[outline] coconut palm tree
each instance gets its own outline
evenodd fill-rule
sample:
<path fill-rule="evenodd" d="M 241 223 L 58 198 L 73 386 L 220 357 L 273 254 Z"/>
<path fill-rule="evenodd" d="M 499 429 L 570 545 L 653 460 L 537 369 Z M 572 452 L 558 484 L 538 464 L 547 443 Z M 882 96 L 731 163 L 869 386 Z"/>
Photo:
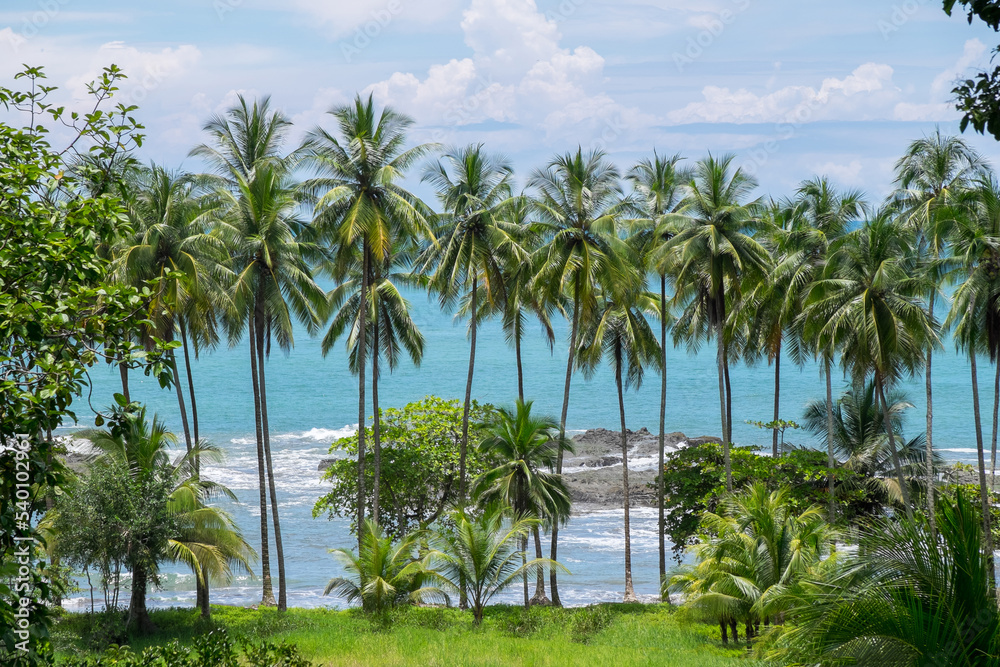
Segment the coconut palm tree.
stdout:
<path fill-rule="evenodd" d="M 471 396 L 475 364 L 477 333 L 481 309 L 499 310 L 506 299 L 503 270 L 506 262 L 527 260 L 526 252 L 517 244 L 523 228 L 507 216 L 511 206 L 513 169 L 503 157 L 488 154 L 479 144 L 447 151 L 441 160 L 426 168 L 423 179 L 434 187 L 444 212 L 438 218 L 440 246 L 431 245 L 418 264 L 420 272 L 433 271 L 428 284 L 439 294 L 442 307 L 452 306 L 461 295 L 468 298 L 469 329 L 471 342 L 464 405 L 459 470 L 459 500 L 466 499 L 466 464 Z"/>
<path fill-rule="evenodd" d="M 632 385 L 637 388 L 641 385 L 646 365 L 656 367 L 661 361 L 660 348 L 645 313 L 659 314 L 655 295 L 644 291 L 623 291 L 602 291 L 598 297 L 598 306 L 594 317 L 586 322 L 582 331 L 578 359 L 586 377 L 592 376 L 602 359 L 606 359 L 613 371 L 618 398 L 621 432 L 625 551 L 625 602 L 636 602 L 632 579 L 627 436 L 624 397 L 624 390 Z"/>
<path fill-rule="evenodd" d="M 516 548 L 539 520 L 527 517 L 507 519 L 504 506 L 492 505 L 474 518 L 461 510 L 453 511 L 449 518 L 455 527 L 452 534 L 440 533 L 431 541 L 434 548 L 430 553 L 431 563 L 442 584 L 467 597 L 472 607 L 475 625 L 481 625 L 485 606 L 495 597 L 516 583 L 526 573 L 530 575 L 540 567 L 556 568 L 568 572 L 560 563 L 547 559 L 534 559 L 522 563 L 522 553 Z"/>
<path fill-rule="evenodd" d="M 960 137 L 943 136 L 938 127 L 934 133 L 911 143 L 895 166 L 897 190 L 891 195 L 891 200 L 903 210 L 908 222 L 918 232 L 917 247 L 926 258 L 930 285 L 927 301 L 928 317 L 934 318 L 934 309 L 942 279 L 942 274 L 939 259 L 943 256 L 950 231 L 955 222 L 953 200 L 972 185 L 973 181 L 981 177 L 988 168 L 986 161 Z M 927 463 L 931 462 L 933 449 L 933 432 L 932 349 L 926 349 L 925 371 Z M 927 468 L 927 499 L 929 516 L 934 516 L 933 471 Z M 1000 364 L 997 364 L 996 385 L 1000 386 Z M 995 415 L 993 444 L 995 448 L 997 424 Z M 995 396 L 1000 398 L 1000 390 L 996 390 Z"/>
<path fill-rule="evenodd" d="M 263 586 L 262 604 L 273 604 L 267 536 L 266 486 L 270 501 L 279 576 L 278 608 L 283 611 L 287 605 L 283 549 L 270 446 L 265 365 L 273 337 L 283 351 L 293 347 L 292 317 L 304 323 L 311 334 L 317 331 L 325 295 L 313 279 L 308 259 L 318 255 L 314 245 L 296 239 L 305 222 L 298 216 L 299 199 L 292 175 L 293 159 L 282 154 L 283 139 L 290 123 L 280 112 L 271 110 L 268 97 L 250 104 L 242 97 L 224 115 L 214 117 L 204 126 L 212 141 L 191 151 L 217 170 L 215 177 L 205 176 L 218 205 L 213 214 L 215 232 L 227 249 L 234 278 L 228 288 L 228 325 L 233 345 L 246 330 L 249 334 L 260 488 Z"/>
<path fill-rule="evenodd" d="M 571 502 L 569 492 L 561 478 L 554 470 L 560 450 L 573 452 L 572 442 L 559 436 L 557 422 L 551 418 L 531 415 L 532 401 L 525 403 L 519 399 L 513 410 L 502 407 L 497 410 L 478 448 L 487 456 L 495 458 L 501 464 L 479 476 L 473 486 L 473 495 L 479 503 L 488 505 L 499 502 L 509 505 L 515 518 L 528 517 L 555 522 L 568 520 Z M 529 606 L 527 569 L 524 573 L 524 605 Z M 539 590 L 544 591 L 542 570 L 538 568 Z M 524 535 L 521 547 L 526 552 L 528 535 Z M 537 526 L 533 526 L 534 538 L 539 541 Z"/>
<path fill-rule="evenodd" d="M 557 303 L 564 297 L 572 306 L 569 346 L 560 423 L 560 437 L 564 437 L 569 403 L 572 374 L 575 367 L 581 324 L 591 316 L 597 305 L 596 294 L 601 286 L 610 287 L 624 280 L 635 279 L 636 273 L 633 269 L 638 262 L 634 252 L 618 235 L 619 218 L 624 211 L 630 210 L 631 203 L 624 198 L 620 183 L 620 174 L 599 149 L 585 154 L 579 149 L 574 153 L 557 156 L 543 169 L 534 171 L 527 185 L 533 190 L 532 202 L 547 242 L 536 251 L 533 264 L 537 267 L 534 282 L 548 302 Z M 553 605 L 560 605 L 556 571 L 550 570 L 550 585 Z M 552 526 L 550 558 L 557 561 L 558 524 Z M 556 472 L 562 474 L 562 455 L 557 460 Z"/>
<path fill-rule="evenodd" d="M 641 248 L 640 252 L 648 264 L 653 252 L 673 237 L 679 221 L 676 216 L 683 202 L 687 185 L 691 179 L 692 173 L 678 164 L 684 159 L 678 154 L 668 158 L 662 157 L 654 151 L 653 159 L 645 158 L 632 167 L 626 176 L 635 191 L 640 218 L 632 233 Z M 658 470 L 662 471 L 665 464 L 665 437 L 667 382 L 666 369 L 666 337 L 668 326 L 667 285 L 668 266 L 650 266 L 660 277 L 660 377 L 661 383 L 658 454 L 659 458 Z M 657 476 L 658 535 L 660 582 L 666 581 L 666 565 L 664 491 L 662 474 Z"/>
<path fill-rule="evenodd" d="M 912 514 L 909 492 L 898 456 L 894 431 L 890 424 L 886 392 L 906 373 L 913 374 L 922 366 L 924 345 L 937 344 L 936 323 L 929 318 L 921 303 L 922 295 L 926 293 L 926 280 L 916 269 L 916 258 L 912 250 L 912 235 L 886 209 L 867 219 L 861 228 L 844 236 L 833 248 L 833 256 L 822 278 L 814 283 L 809 299 L 810 319 L 817 324 L 816 337 L 819 349 L 831 349 L 830 340 L 839 342 L 843 364 L 858 384 L 872 375 L 876 393 L 881 406 L 895 472 L 908 516 Z"/>
<path fill-rule="evenodd" d="M 741 296 L 741 282 L 747 274 L 762 271 L 767 264 L 767 250 L 749 234 L 758 226 L 757 201 L 748 199 L 758 183 L 751 175 L 733 166 L 734 156 L 724 155 L 718 158 L 710 155 L 697 163 L 689 188 L 689 197 L 681 212 L 687 218 L 675 234 L 658 252 L 654 260 L 675 266 L 675 279 L 678 289 L 675 300 L 689 298 L 685 308 L 689 321 L 702 321 L 712 328 L 717 344 L 717 361 L 724 456 L 728 491 L 732 492 L 732 478 L 729 451 L 731 440 L 731 393 L 728 387 L 728 352 L 726 336 L 727 306 L 731 309 Z"/>
<path fill-rule="evenodd" d="M 311 130 L 302 149 L 304 162 L 316 170 L 318 176 L 303 183 L 303 189 L 315 203 L 313 226 L 316 239 L 325 246 L 334 265 L 334 279 L 343 279 L 354 265 L 356 255 L 361 257 L 361 301 L 367 301 L 376 262 L 388 262 L 395 247 L 425 235 L 434 243 L 426 218 L 428 214 L 426 206 L 399 184 L 408 170 L 432 148 L 428 144 L 406 149 L 406 133 L 413 120 L 389 107 L 377 113 L 371 94 L 365 101 L 358 95 L 351 104 L 335 107 L 328 112 L 336 121 L 337 135 L 319 127 Z M 366 359 L 368 348 L 368 309 L 360 309 L 358 332 L 358 419 L 359 425 L 357 526 L 359 531 L 359 549 L 365 524 L 366 405 L 365 398 Z"/>
<path fill-rule="evenodd" d="M 385 359 L 391 372 L 397 367 L 403 350 L 415 366 L 419 366 L 423 356 L 424 338 L 410 314 L 410 305 L 400 292 L 399 285 L 412 282 L 409 270 L 413 256 L 412 252 L 392 253 L 388 262 L 373 262 L 374 273 L 369 277 L 368 307 L 365 322 L 369 330 L 365 338 L 372 363 L 372 390 L 374 421 L 372 432 L 374 446 L 373 459 L 372 518 L 378 524 L 381 520 L 380 496 L 381 466 L 381 418 L 379 400 L 380 360 Z M 359 372 L 359 339 L 362 268 L 360 257 L 356 257 L 354 268 L 342 278 L 342 282 L 328 294 L 328 307 L 332 315 L 329 328 L 322 341 L 321 350 L 325 357 L 338 339 L 347 333 L 347 345 L 350 371 L 355 374 Z"/>
<path fill-rule="evenodd" d="M 197 196 L 195 182 L 189 175 L 172 172 L 154 164 L 147 168 L 137 169 L 131 181 L 130 210 L 134 230 L 114 251 L 113 271 L 119 281 L 139 287 L 157 280 L 155 292 L 148 305 L 153 330 L 147 333 L 171 342 L 179 329 L 184 350 L 195 429 L 193 438 L 174 351 L 168 352 L 186 445 L 189 450 L 199 438 L 189 356 L 186 320 L 196 304 L 206 304 L 209 294 L 224 276 L 225 250 L 216 238 L 207 233 L 206 218 L 209 210 Z"/>
<path fill-rule="evenodd" d="M 362 543 L 358 553 L 345 549 L 332 549 L 331 552 L 342 565 L 349 576 L 332 578 L 324 589 L 324 596 L 333 593 L 346 599 L 348 603 L 360 602 L 364 611 L 370 614 L 383 614 L 400 604 L 417 603 L 439 598 L 447 604 L 448 598 L 439 588 L 426 585 L 432 578 L 429 568 L 429 559 L 418 557 L 420 543 L 424 536 L 422 531 L 411 532 L 395 543 L 386 535 L 375 521 L 369 519 L 367 527 L 362 531 Z"/>

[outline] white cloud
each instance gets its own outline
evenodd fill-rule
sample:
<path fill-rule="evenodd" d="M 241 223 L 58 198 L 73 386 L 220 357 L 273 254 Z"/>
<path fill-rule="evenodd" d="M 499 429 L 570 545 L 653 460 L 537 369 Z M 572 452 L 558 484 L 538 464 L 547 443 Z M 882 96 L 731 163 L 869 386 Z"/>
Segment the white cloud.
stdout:
<path fill-rule="evenodd" d="M 812 172 L 821 175 L 828 176 L 835 181 L 847 186 L 854 186 L 864 184 L 864 178 L 860 175 L 865 168 L 861 160 L 853 159 L 847 164 L 830 161 L 811 167 Z"/>
<path fill-rule="evenodd" d="M 455 13 L 460 5 L 460 0 L 381 0 L 377 2 L 362 2 L 354 0 L 283 0 L 276 2 L 268 0 L 268 4 L 279 10 L 291 10 L 306 17 L 312 26 L 318 28 L 330 38 L 339 39 L 361 32 L 373 37 L 389 26 L 398 22 L 414 25 L 432 25 Z"/>

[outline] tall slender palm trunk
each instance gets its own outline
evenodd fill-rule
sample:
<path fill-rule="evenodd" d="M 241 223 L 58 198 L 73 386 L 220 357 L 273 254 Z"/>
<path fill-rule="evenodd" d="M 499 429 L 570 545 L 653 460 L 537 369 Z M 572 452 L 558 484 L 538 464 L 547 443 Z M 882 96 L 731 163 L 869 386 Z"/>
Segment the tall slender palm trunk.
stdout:
<path fill-rule="evenodd" d="M 657 484 L 659 580 L 664 601 L 669 602 L 669 594 L 662 590 L 666 579 L 665 523 L 664 504 L 665 433 L 667 384 L 666 369 L 666 332 L 667 328 L 666 291 L 666 275 L 661 274 L 660 306 L 661 312 L 660 322 L 661 326 L 661 388 L 659 426 Z"/>
<path fill-rule="evenodd" d="M 372 518 L 376 523 L 380 522 L 381 454 L 379 401 L 378 385 L 379 379 L 379 354 L 380 350 L 379 313 L 377 307 L 374 312 L 373 329 L 372 381 L 373 419 L 373 485 Z"/>
<path fill-rule="evenodd" d="M 209 619 L 211 615 L 210 604 L 210 586 L 209 573 L 203 567 L 201 570 L 201 578 L 197 582 L 197 606 L 200 611 L 201 618 Z"/>
<path fill-rule="evenodd" d="M 471 405 L 471 396 L 475 362 L 478 322 L 478 274 L 474 274 L 473 278 L 471 296 L 471 339 L 468 371 L 463 411 L 462 432 L 462 438 L 460 452 L 460 464 L 459 468 L 460 482 L 459 497 L 461 502 L 466 501 L 466 468 L 470 409 Z"/>
<path fill-rule="evenodd" d="M 995 362 L 994 394 L 993 417 L 993 426 L 991 444 L 990 489 L 995 488 L 995 480 L 996 460 L 998 436 L 998 427 L 1000 427 L 1000 357 Z"/>
<path fill-rule="evenodd" d="M 894 467 L 903 501 L 904 506 L 908 519 L 913 520 L 913 513 L 907 483 L 902 471 L 895 440 L 895 435 L 892 427 L 888 405 L 885 396 L 884 380 L 880 374 L 876 373 L 875 377 L 876 389 L 883 413 L 883 425 L 887 435 Z M 977 408 L 977 423 L 978 421 L 978 406 Z"/>
<path fill-rule="evenodd" d="M 285 567 L 277 498 L 274 477 L 271 451 L 270 447 L 267 403 L 264 350 L 264 327 L 261 319 L 257 322 L 258 332 L 258 341 L 257 348 L 263 443 L 265 457 L 274 536 L 279 578 L 279 590 L 277 606 L 280 611 L 284 611 L 287 607 Z"/>
<path fill-rule="evenodd" d="M 637 601 L 634 590 L 632 574 L 630 532 L 630 508 L 628 466 L 628 451 L 623 386 L 621 372 L 622 354 L 619 349 L 616 353 L 616 385 L 618 397 L 620 417 L 622 458 L 624 529 L 624 554 L 625 588 L 623 602 L 628 603 Z"/>
<path fill-rule="evenodd" d="M 187 415 L 186 406 L 181 385 L 181 380 L 174 352 L 172 348 L 169 352 L 169 357 L 179 409 L 185 440 L 186 448 L 189 453 L 192 448 L 191 434 Z"/>
<path fill-rule="evenodd" d="M 970 354 L 971 377 L 973 393 L 973 399 L 974 417 L 976 432 L 979 481 L 984 536 L 986 540 L 986 552 L 988 557 L 990 574 L 989 583 L 992 591 L 995 587 L 996 577 L 993 540 L 991 526 L 991 508 L 990 497 L 987 486 L 983 436 L 981 424 L 979 396 L 977 374 L 976 354 L 973 350 Z"/>
<path fill-rule="evenodd" d="M 925 433 L 925 457 L 926 493 L 928 520 L 932 537 L 934 537 L 936 529 L 935 479 L 933 463 L 933 409 L 932 370 L 933 350 L 929 347 L 926 353 L 925 382 L 926 406 Z M 928 316 L 933 322 L 933 317 L 935 301 L 935 290 L 929 295 L 928 310 Z"/>
<path fill-rule="evenodd" d="M 545 593 L 545 588 L 544 567 L 538 567 L 536 574 L 536 585 L 534 593 L 531 600 L 531 604 L 547 604 L 549 601 Z M 539 529 L 537 525 L 533 529 L 533 534 L 536 558 L 541 559 L 543 556 L 543 552 Z"/>
<path fill-rule="evenodd" d="M 579 313 L 579 302 L 575 295 L 579 295 L 580 285 L 580 280 L 578 275 L 575 282 L 575 288 L 570 341 L 568 353 L 563 402 L 560 421 L 560 441 L 565 438 L 566 423 L 570 396 L 571 381 L 576 349 L 578 342 L 580 311 Z M 562 606 L 558 593 L 557 574 L 555 568 L 549 568 L 550 580 L 551 601 L 554 606 Z M 550 559 L 557 562 L 558 536 L 558 522 L 554 521 L 551 530 Z M 556 473 L 562 475 L 563 459 L 563 449 L 559 448 Z"/>
<path fill-rule="evenodd" d="M 365 460 L 366 454 L 365 445 L 366 405 L 365 396 L 367 312 L 369 277 L 369 250 L 368 241 L 364 240 L 363 245 L 362 280 L 359 319 L 358 346 L 357 360 L 359 381 L 358 428 L 358 475 L 357 498 L 357 524 L 359 551 L 362 543 L 364 528 L 366 496 L 365 491 Z"/>
<path fill-rule="evenodd" d="M 732 443 L 733 437 L 732 402 L 732 393 L 730 371 L 728 360 L 728 346 L 724 346 L 723 355 L 723 371 L 725 386 L 726 408 L 726 429 L 730 443 Z"/>
<path fill-rule="evenodd" d="M 835 466 L 834 451 L 834 426 L 831 358 L 827 356 L 825 360 L 826 397 L 827 438 L 828 460 L 828 494 L 829 498 L 828 521 L 832 523 L 836 517 L 835 490 L 835 479 L 834 470 Z"/>
<path fill-rule="evenodd" d="M 262 421 L 258 370 L 257 366 L 255 317 L 252 313 L 249 319 L 249 338 L 253 395 L 254 395 L 259 493 L 261 537 L 261 559 L 262 595 L 261 606 L 275 606 L 271 577 L 267 514 L 267 488 L 266 469 L 262 431 Z"/>
<path fill-rule="evenodd" d="M 774 389 L 773 412 L 773 421 L 776 423 L 779 419 L 780 387 L 780 368 L 782 343 L 779 338 L 774 364 Z M 776 458 L 785 452 L 779 452 L 778 445 L 778 428 L 772 429 L 772 449 L 773 457 Z"/>
<path fill-rule="evenodd" d="M 193 439 L 196 444 L 200 439 L 198 414 L 189 349 L 187 331 L 187 327 L 182 317 L 179 322 L 186 372 L 188 383 L 188 390 L 191 406 L 191 420 L 193 431 Z"/>
<path fill-rule="evenodd" d="M 526 611 L 530 605 L 529 591 L 528 574 L 526 567 L 523 571 L 523 603 Z M 527 564 L 527 536 L 525 535 L 520 538 L 522 568 Z"/>
<path fill-rule="evenodd" d="M 726 491 L 731 494 L 733 490 L 732 481 L 732 470 L 730 456 L 730 445 L 731 437 L 728 429 L 727 408 L 727 393 L 725 363 L 724 318 L 724 306 L 719 305 L 716 326 L 717 350 L 717 366 L 722 430 L 723 452 L 726 481 Z"/>
<path fill-rule="evenodd" d="M 523 368 L 522 364 L 521 341 L 521 336 L 518 330 L 520 322 L 520 316 L 516 315 L 514 339 L 517 376 L 518 397 L 521 402 L 524 402 Z"/>

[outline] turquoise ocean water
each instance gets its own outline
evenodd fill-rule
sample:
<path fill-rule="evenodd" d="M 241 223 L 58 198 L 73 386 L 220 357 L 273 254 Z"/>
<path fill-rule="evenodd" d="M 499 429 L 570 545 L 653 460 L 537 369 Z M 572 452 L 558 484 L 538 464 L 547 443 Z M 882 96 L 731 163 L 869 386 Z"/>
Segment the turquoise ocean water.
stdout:
<path fill-rule="evenodd" d="M 341 343 L 323 359 L 319 341 L 298 328 L 294 348 L 287 355 L 274 348 L 267 364 L 268 406 L 291 606 L 343 606 L 343 600 L 321 596 L 327 580 L 342 574 L 327 549 L 353 545 L 346 520 L 312 519 L 311 509 L 324 490 L 316 467 L 336 438 L 355 430 L 357 422 L 357 381 L 347 370 L 346 353 Z M 249 379 L 249 351 L 245 343 L 203 355 L 194 365 L 201 435 L 226 451 L 226 461 L 207 469 L 206 475 L 231 487 L 239 500 L 230 508 L 252 544 L 260 546 L 253 403 Z M 423 293 L 409 292 L 415 318 L 426 339 L 424 361 L 418 369 L 406 362 L 380 382 L 381 407 L 397 407 L 431 394 L 454 399 L 464 396 L 469 347 L 466 323 L 456 322 Z M 574 573 L 561 579 L 561 596 L 568 605 L 620 599 L 624 587 L 621 509 L 576 515 L 560 536 L 560 560 Z M 682 348 L 668 350 L 668 386 L 667 431 L 681 431 L 690 436 L 717 435 L 720 430 L 714 347 L 708 346 L 695 355 Z M 946 459 L 975 463 L 976 456 L 968 362 L 949 342 L 934 358 L 935 446 Z M 558 417 L 560 411 L 567 350 L 565 323 L 558 320 L 556 348 L 550 352 L 537 324 L 530 327 L 523 345 L 526 397 L 535 401 L 536 410 Z M 773 367 L 735 365 L 732 370 L 734 441 L 771 447 L 769 435 L 744 421 L 772 419 Z M 497 321 L 488 321 L 480 328 L 473 393 L 477 399 L 498 404 L 512 403 L 517 394 L 515 361 Z M 603 368 L 589 381 L 574 375 L 567 427 L 575 431 L 599 427 L 618 430 L 619 418 L 612 374 Z M 658 574 L 654 509 L 638 508 L 632 512 L 632 544 L 635 587 L 640 596 L 656 596 Z M 800 367 L 783 358 L 781 418 L 800 421 L 806 402 L 824 398 L 825 386 L 815 363 Z M 649 371 L 643 386 L 626 394 L 627 427 L 658 429 L 660 377 Z M 131 379 L 132 398 L 147 403 L 177 434 L 182 434 L 175 393 L 159 389 L 155 380 L 133 372 Z M 194 576 L 180 568 L 166 567 L 161 589 L 150 594 L 151 605 L 194 605 Z M 259 582 L 240 575 L 231 586 L 213 589 L 213 603 L 247 605 L 260 601 Z M 91 403 L 101 409 L 121 387 L 117 370 L 102 366 L 93 370 Z M 924 430 L 924 396 L 922 375 L 902 387 L 914 406 L 906 420 L 908 438 Z M 979 368 L 985 430 L 991 427 L 993 369 L 984 358 Z M 816 438 L 803 431 L 788 431 L 786 441 L 807 445 L 818 444 Z M 82 425 L 92 419 L 85 396 L 74 405 Z M 84 609 L 84 595 L 67 601 L 68 608 Z M 835 394 L 846 384 L 835 374 Z M 277 569 L 272 570 L 277 593 Z"/>

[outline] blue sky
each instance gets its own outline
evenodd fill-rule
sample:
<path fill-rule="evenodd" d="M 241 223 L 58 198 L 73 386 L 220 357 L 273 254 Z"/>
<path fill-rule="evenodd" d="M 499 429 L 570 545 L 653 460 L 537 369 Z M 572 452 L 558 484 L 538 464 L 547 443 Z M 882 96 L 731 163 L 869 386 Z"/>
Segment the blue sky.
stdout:
<path fill-rule="evenodd" d="M 415 118 L 413 140 L 460 144 L 476 141 L 509 155 L 523 176 L 554 154 L 581 146 L 602 148 L 624 169 L 656 148 L 662 155 L 680 152 L 693 161 L 709 152 L 731 152 L 761 180 L 761 194 L 784 195 L 805 178 L 824 173 L 843 186 L 860 187 L 879 200 L 891 186 L 893 164 L 908 142 L 935 129 L 958 132 L 957 114 L 948 102 L 953 80 L 987 64 L 1000 36 L 961 17 L 946 17 L 938 1 L 632 0 L 175 0 L 159 3 L 65 0 L 6 0 L 0 10 L 0 81 L 9 86 L 21 63 L 45 65 L 52 83 L 81 99 L 84 83 L 113 61 L 132 75 L 122 92 L 140 104 L 149 136 L 142 157 L 173 166 L 201 168 L 186 156 L 207 116 L 229 106 L 237 93 L 267 95 L 295 121 L 296 137 L 322 122 L 328 108 L 367 91 Z M 969 135 L 968 139 L 995 163 L 1000 163 L 1000 149 L 992 139 Z"/>

